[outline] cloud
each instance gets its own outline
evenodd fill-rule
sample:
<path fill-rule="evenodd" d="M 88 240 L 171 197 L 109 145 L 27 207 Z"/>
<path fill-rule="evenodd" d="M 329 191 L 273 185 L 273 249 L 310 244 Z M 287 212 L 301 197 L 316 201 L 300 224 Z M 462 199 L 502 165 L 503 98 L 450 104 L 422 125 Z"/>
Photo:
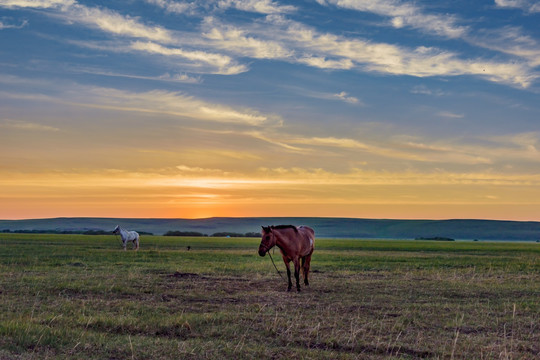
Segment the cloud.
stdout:
<path fill-rule="evenodd" d="M 421 30 L 427 33 L 432 33 L 450 38 L 459 38 L 469 31 L 467 27 L 458 25 L 456 18 L 450 15 L 436 15 L 424 13 L 423 9 L 411 3 L 406 3 L 395 0 L 316 0 L 322 5 L 332 5 L 343 8 L 366 12 L 374 13 L 378 15 L 390 17 L 390 23 L 394 28 L 410 27 Z"/>
<path fill-rule="evenodd" d="M 437 113 L 437 115 L 442 117 L 454 119 L 459 119 L 464 118 L 464 116 L 463 114 L 459 114 L 447 111 L 441 111 Z"/>
<path fill-rule="evenodd" d="M 540 12 L 540 5 L 537 1 L 523 0 L 495 0 L 496 7 L 507 8 L 516 8 L 531 13 L 536 13 Z"/>
<path fill-rule="evenodd" d="M 303 64 L 321 69 L 336 70 L 350 70 L 374 72 L 396 75 L 406 75 L 418 77 L 471 75 L 482 77 L 490 81 L 524 87 L 528 87 L 539 75 L 530 72 L 530 67 L 525 64 L 497 62 L 484 59 L 461 59 L 458 54 L 432 47 L 424 47 L 410 48 L 383 43 L 377 43 L 359 38 L 353 38 L 320 32 L 314 28 L 278 15 L 269 15 L 263 27 L 260 23 L 241 27 L 223 24 L 212 18 L 207 18 L 203 25 L 205 38 L 211 41 L 208 45 L 238 56 L 262 59 L 271 59 Z M 271 40 L 267 39 L 271 33 Z"/>
<path fill-rule="evenodd" d="M 194 77 L 187 74 L 177 74 L 165 73 L 161 75 L 155 76 L 146 76 L 140 75 L 119 73 L 101 70 L 101 69 L 85 67 L 75 67 L 71 68 L 67 67 L 64 67 L 65 70 L 71 71 L 75 73 L 82 73 L 98 75 L 114 77 L 119 77 L 135 79 L 140 79 L 160 81 L 175 82 L 181 83 L 196 84 L 202 83 L 204 81 L 198 76 Z"/>
<path fill-rule="evenodd" d="M 283 5 L 271 0 L 217 0 L 202 2 L 183 2 L 171 0 L 146 0 L 146 2 L 157 6 L 165 10 L 170 13 L 181 14 L 187 14 L 206 13 L 218 10 L 223 10 L 234 9 L 242 11 L 263 14 L 276 14 L 291 13 L 296 11 L 296 7 L 289 5 Z"/>
<path fill-rule="evenodd" d="M 268 130 L 263 133 L 258 131 L 250 131 L 245 134 L 280 148 L 288 153 L 305 155 L 316 154 L 320 164 L 337 164 L 335 158 L 343 158 L 341 165 L 353 164 L 360 160 L 366 163 L 381 164 L 387 162 L 381 158 L 394 160 L 395 169 L 402 169 L 412 167 L 416 169 L 425 169 L 442 168 L 458 166 L 486 166 L 503 171 L 508 164 L 512 164 L 516 172 L 523 171 L 528 173 L 531 166 L 540 163 L 540 138 L 538 133 L 526 133 L 495 137 L 473 137 L 449 139 L 443 139 L 423 138 L 419 136 L 410 136 L 388 132 L 378 132 L 374 134 L 364 134 L 357 138 L 349 137 L 325 136 L 304 136 L 280 131 L 279 136 Z M 448 115 L 457 116 L 462 115 L 449 113 Z"/>
<path fill-rule="evenodd" d="M 530 35 L 524 34 L 521 28 L 513 26 L 506 26 L 500 29 L 480 30 L 476 32 L 468 38 L 469 42 L 482 47 L 508 54 L 520 57 L 529 62 L 530 66 L 535 67 L 540 65 L 540 43 Z"/>
<path fill-rule="evenodd" d="M 540 163 L 540 133 L 536 132 L 528 132 L 524 133 L 510 134 L 502 136 L 486 136 L 478 140 L 487 142 L 485 146 L 491 148 L 494 157 L 503 161 L 516 165 L 526 162 L 536 163 Z"/>
<path fill-rule="evenodd" d="M 122 15 L 114 11 L 106 9 L 88 7 L 83 5 L 76 4 L 67 8 L 64 12 L 67 19 L 81 23 L 89 26 L 96 27 L 103 31 L 116 35 L 139 38 L 168 43 L 172 42 L 172 34 L 167 30 L 159 26 L 150 26 L 140 23 L 137 18 Z"/>
<path fill-rule="evenodd" d="M 50 8 L 70 6 L 77 2 L 74 0 L 0 0 L 0 6 L 9 7 L 21 7 L 42 8 Z"/>
<path fill-rule="evenodd" d="M 278 42 L 270 40 L 266 40 L 247 35 L 248 31 L 235 26 L 223 24 L 211 17 L 206 17 L 203 23 L 203 27 L 204 31 L 203 36 L 210 41 L 211 46 L 217 48 L 243 56 L 261 59 L 286 59 L 292 56 L 293 52 L 289 50 Z"/>
<path fill-rule="evenodd" d="M 113 110 L 167 115 L 177 117 L 205 121 L 234 124 L 240 124 L 252 126 L 279 126 L 283 123 L 279 116 L 261 113 L 256 110 L 247 108 L 236 108 L 229 106 L 211 103 L 178 93 L 159 90 L 144 92 L 132 92 L 107 88 L 87 88 L 83 87 L 78 90 L 81 95 L 71 98 L 70 102 L 80 105 Z"/>
<path fill-rule="evenodd" d="M 435 96 L 442 96 L 447 95 L 443 90 L 439 89 L 431 89 L 424 85 L 420 85 L 413 87 L 410 92 L 414 94 L 426 95 Z"/>
<path fill-rule="evenodd" d="M 396 0 L 316 0 L 322 5 L 329 6 L 330 4 L 338 7 L 377 14 L 383 16 L 391 17 L 390 24 L 396 28 L 409 27 L 417 29 L 427 33 L 454 39 L 460 39 L 473 45 L 525 58 L 529 61 L 532 68 L 540 65 L 540 45 L 531 37 L 520 33 L 518 28 L 506 27 L 502 29 L 477 29 L 472 31 L 470 27 L 459 25 L 460 19 L 454 15 L 442 14 L 427 14 L 423 8 L 411 3 L 407 3 Z M 511 76 L 499 76 L 501 67 L 497 66 L 497 70 L 488 75 L 491 81 L 502 82 L 514 82 L 525 88 L 537 78 L 538 74 Z M 523 0 L 494 0 L 498 7 L 519 8 L 529 12 L 540 12 L 540 3 Z M 521 71 L 517 69 L 513 71 Z"/>
<path fill-rule="evenodd" d="M 310 89 L 294 87 L 287 87 L 292 91 L 293 91 L 299 95 L 308 97 L 312 98 L 328 100 L 336 101 L 336 100 L 348 103 L 354 105 L 364 106 L 365 104 L 355 97 L 344 91 L 337 93 L 332 93 L 310 90 Z"/>
<path fill-rule="evenodd" d="M 20 29 L 28 25 L 28 21 L 26 20 L 22 20 L 20 24 L 15 24 L 9 23 L 7 22 L 11 22 L 10 19 L 6 18 L 1 18 L 0 21 L 0 30 L 7 29 Z"/>
<path fill-rule="evenodd" d="M 0 128 L 9 129 L 21 130 L 26 131 L 34 131 L 55 132 L 60 131 L 60 129 L 53 127 L 36 123 L 17 120 L 5 119 L 0 122 Z"/>
<path fill-rule="evenodd" d="M 58 10 L 57 16 L 63 18 L 67 21 L 82 24 L 87 26 L 94 27 L 111 34 L 130 37 L 141 38 L 168 43 L 172 41 L 172 36 L 169 31 L 159 26 L 150 26 L 143 24 L 136 18 L 122 15 L 114 11 L 105 8 L 91 7 L 79 4 L 73 0 L 39 0 L 35 1 L 13 0 L 0 0 L 0 6 L 9 7 L 50 8 Z"/>
<path fill-rule="evenodd" d="M 187 3 L 169 0 L 146 0 L 146 2 L 157 6 L 166 10 L 167 12 L 179 14 L 192 12 L 196 7 L 196 3 Z"/>
<path fill-rule="evenodd" d="M 219 0 L 218 3 L 218 7 L 223 9 L 234 8 L 244 11 L 248 12 L 252 12 L 264 14 L 273 14 L 290 13 L 296 11 L 296 7 L 289 5 L 280 5 L 274 1 L 270 0 Z"/>
<path fill-rule="evenodd" d="M 302 136 L 279 133 L 279 142 L 275 140 L 278 136 L 274 136 L 268 130 L 264 133 L 254 131 L 244 133 L 283 149 L 289 152 L 303 154 L 316 154 L 321 161 L 328 156 L 335 158 L 337 156 L 349 159 L 368 159 L 383 158 L 401 161 L 405 160 L 420 163 L 458 164 L 467 165 L 492 164 L 492 160 L 485 155 L 489 152 L 471 148 L 461 144 L 439 144 L 426 142 L 412 141 L 408 139 L 403 140 L 401 136 L 387 135 L 387 139 L 378 141 L 370 139 L 359 140 L 351 138 L 326 136 Z"/>
<path fill-rule="evenodd" d="M 128 38 L 131 43 L 116 43 L 114 48 L 109 47 L 109 51 L 135 51 L 182 60 L 175 65 L 177 70 L 183 66 L 194 72 L 235 75 L 249 70 L 247 66 L 239 63 L 238 57 L 278 60 L 328 70 L 348 70 L 420 77 L 469 75 L 481 77 L 489 81 L 526 88 L 540 76 L 530 69 L 540 62 L 540 47 L 532 38 L 514 35 L 506 48 L 493 40 L 468 39 L 468 28 L 457 25 L 458 20 L 451 16 L 426 14 L 424 10 L 416 5 L 393 0 L 361 1 L 336 0 L 318 1 L 322 4 L 369 12 L 391 17 L 395 26 L 409 26 L 442 36 L 453 38 L 461 37 L 467 41 L 474 41 L 481 46 L 525 57 L 531 63 L 515 62 L 501 62 L 479 58 L 465 59 L 457 53 L 432 47 L 421 46 L 412 48 L 322 32 L 304 24 L 285 18 L 282 13 L 293 11 L 293 7 L 282 6 L 273 1 L 230 0 L 213 3 L 223 7 L 249 10 L 267 14 L 266 19 L 239 26 L 225 24 L 208 15 L 201 23 L 202 33 L 190 32 L 180 34 L 157 25 L 145 24 L 139 18 L 120 14 L 115 11 L 100 7 L 90 7 L 71 1 L 54 0 L 35 2 L 16 0 L 4 0 L 0 5 L 6 7 L 54 8 L 57 13 L 47 12 L 52 16 L 57 16 L 67 21 L 98 29 L 117 38 Z M 168 0 L 151 0 L 152 4 L 171 10 L 182 11 L 184 3 Z M 95 48 L 107 49 L 101 44 Z"/>
<path fill-rule="evenodd" d="M 280 36 L 283 42 L 289 42 L 297 54 L 301 52 L 314 54 L 322 59 L 330 58 L 340 65 L 344 62 L 349 66 L 346 67 L 362 71 L 369 71 L 397 75 L 406 75 L 419 77 L 468 75 L 481 76 L 491 81 L 527 87 L 538 75 L 530 73 L 530 68 L 524 64 L 502 63 L 480 59 L 460 59 L 458 54 L 430 47 L 418 47 L 413 49 L 382 43 L 374 43 L 363 39 L 351 38 L 325 33 L 321 33 L 310 27 L 290 20 L 284 31 L 273 31 L 274 37 Z M 310 62 L 310 66 L 318 66 L 317 62 Z M 327 62 L 323 68 L 327 68 Z M 299 62 L 303 62 L 300 58 Z"/>
<path fill-rule="evenodd" d="M 386 172 L 366 170 L 355 168 L 343 173 L 338 173 L 318 168 L 300 168 L 296 167 L 286 168 L 263 168 L 258 169 L 258 173 L 266 178 L 271 178 L 275 181 L 274 185 L 279 186 L 285 184 L 307 184 L 311 186 L 320 185 L 331 185 L 336 187 L 377 185 L 386 186 L 416 186 L 421 185 L 436 186 L 447 185 L 454 186 L 459 185 L 490 186 L 540 186 L 540 177 L 536 174 L 527 175 L 498 173 L 494 172 L 472 172 L 430 171 L 398 171 Z M 328 187 L 319 190 L 328 191 Z M 273 185 L 269 181 L 268 185 Z"/>
<path fill-rule="evenodd" d="M 211 169 L 199 167 L 193 167 L 185 165 L 180 165 L 176 166 L 177 171 L 178 170 L 182 173 L 192 174 L 193 173 L 217 174 L 222 174 L 226 173 L 223 170 L 219 169 Z"/>
<path fill-rule="evenodd" d="M 194 51 L 186 50 L 179 48 L 172 48 L 163 46 L 153 42 L 148 42 L 136 41 L 131 44 L 131 48 L 134 50 L 166 56 L 182 58 L 192 62 L 197 66 L 197 64 L 205 64 L 213 69 L 211 72 L 218 74 L 230 75 L 242 73 L 248 70 L 245 65 L 239 64 L 230 57 L 225 55 L 196 50 Z"/>
<path fill-rule="evenodd" d="M 349 59 L 329 59 L 323 56 L 305 56 L 298 59 L 297 58 L 297 62 L 313 67 L 324 69 L 343 70 L 347 70 L 351 69 L 355 67 L 354 63 Z"/>
<path fill-rule="evenodd" d="M 172 74 L 166 73 L 156 78 L 156 79 L 167 81 L 186 83 L 197 84 L 202 82 L 202 79 L 199 77 L 192 77 L 186 74 Z"/>
<path fill-rule="evenodd" d="M 116 36 L 139 39 L 126 46 L 125 44 L 117 44 L 107 47 L 102 44 L 94 45 L 86 42 L 77 44 L 81 46 L 92 47 L 96 49 L 112 51 L 138 51 L 170 57 L 181 58 L 188 61 L 190 66 L 200 71 L 226 75 L 238 74 L 248 70 L 246 66 L 239 64 L 228 56 L 201 50 L 189 50 L 167 47 L 162 44 L 175 44 L 179 42 L 171 31 L 160 26 L 152 26 L 141 23 L 139 18 L 122 15 L 115 11 L 104 8 L 90 7 L 79 4 L 74 1 L 45 1 L 41 2 L 17 1 L 0 1 L 0 6 L 12 6 L 37 8 L 41 7 L 54 8 L 59 12 L 50 15 L 59 17 L 67 21 L 99 29 L 108 34 Z M 155 4 L 170 7 L 179 4 L 169 1 L 154 1 Z"/>
<path fill-rule="evenodd" d="M 346 92 L 343 91 L 339 93 L 334 95 L 337 98 L 345 102 L 352 104 L 358 104 L 359 102 L 359 100 L 355 97 L 351 96 Z"/>

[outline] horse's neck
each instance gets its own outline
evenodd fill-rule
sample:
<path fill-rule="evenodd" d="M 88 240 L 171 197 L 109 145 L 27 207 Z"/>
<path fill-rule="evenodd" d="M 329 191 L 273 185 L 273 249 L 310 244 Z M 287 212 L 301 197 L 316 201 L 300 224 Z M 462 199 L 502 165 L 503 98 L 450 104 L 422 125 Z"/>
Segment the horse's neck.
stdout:
<path fill-rule="evenodd" d="M 283 250 L 284 248 L 285 242 L 284 244 L 283 236 L 282 234 L 278 232 L 274 232 L 274 236 L 276 240 L 275 246 L 276 245 L 279 249 Z"/>
<path fill-rule="evenodd" d="M 127 235 L 127 231 L 120 227 L 119 229 L 121 236 L 121 237 L 126 238 L 128 234 Z"/>

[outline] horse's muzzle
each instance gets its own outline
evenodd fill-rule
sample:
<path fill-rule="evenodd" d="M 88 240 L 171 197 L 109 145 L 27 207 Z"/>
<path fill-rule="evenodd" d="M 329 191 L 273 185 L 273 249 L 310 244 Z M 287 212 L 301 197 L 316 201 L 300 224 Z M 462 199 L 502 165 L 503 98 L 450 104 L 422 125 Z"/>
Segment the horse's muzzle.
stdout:
<path fill-rule="evenodd" d="M 258 252 L 261 257 L 264 257 L 266 255 L 267 251 L 262 248 L 259 248 Z"/>

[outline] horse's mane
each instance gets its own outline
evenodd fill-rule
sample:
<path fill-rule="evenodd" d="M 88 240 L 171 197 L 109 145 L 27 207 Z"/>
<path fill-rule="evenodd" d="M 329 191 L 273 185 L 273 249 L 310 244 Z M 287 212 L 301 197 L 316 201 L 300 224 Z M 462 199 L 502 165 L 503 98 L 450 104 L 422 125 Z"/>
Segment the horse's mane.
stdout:
<path fill-rule="evenodd" d="M 291 228 L 295 230 L 295 232 L 298 232 L 298 230 L 296 226 L 292 225 L 278 225 L 276 226 L 271 226 L 272 229 L 286 229 Z"/>

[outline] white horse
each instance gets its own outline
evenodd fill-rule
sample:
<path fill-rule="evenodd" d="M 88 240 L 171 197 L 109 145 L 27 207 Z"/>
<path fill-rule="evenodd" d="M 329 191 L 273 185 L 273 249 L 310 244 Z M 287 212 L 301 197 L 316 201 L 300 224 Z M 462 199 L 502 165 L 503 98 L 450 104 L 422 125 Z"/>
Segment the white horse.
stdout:
<path fill-rule="evenodd" d="M 126 249 L 127 242 L 133 242 L 133 248 L 136 250 L 140 249 L 139 248 L 139 234 L 135 231 L 129 231 L 122 228 L 118 225 L 117 225 L 113 232 L 115 235 L 120 234 L 122 240 L 124 252 Z"/>

